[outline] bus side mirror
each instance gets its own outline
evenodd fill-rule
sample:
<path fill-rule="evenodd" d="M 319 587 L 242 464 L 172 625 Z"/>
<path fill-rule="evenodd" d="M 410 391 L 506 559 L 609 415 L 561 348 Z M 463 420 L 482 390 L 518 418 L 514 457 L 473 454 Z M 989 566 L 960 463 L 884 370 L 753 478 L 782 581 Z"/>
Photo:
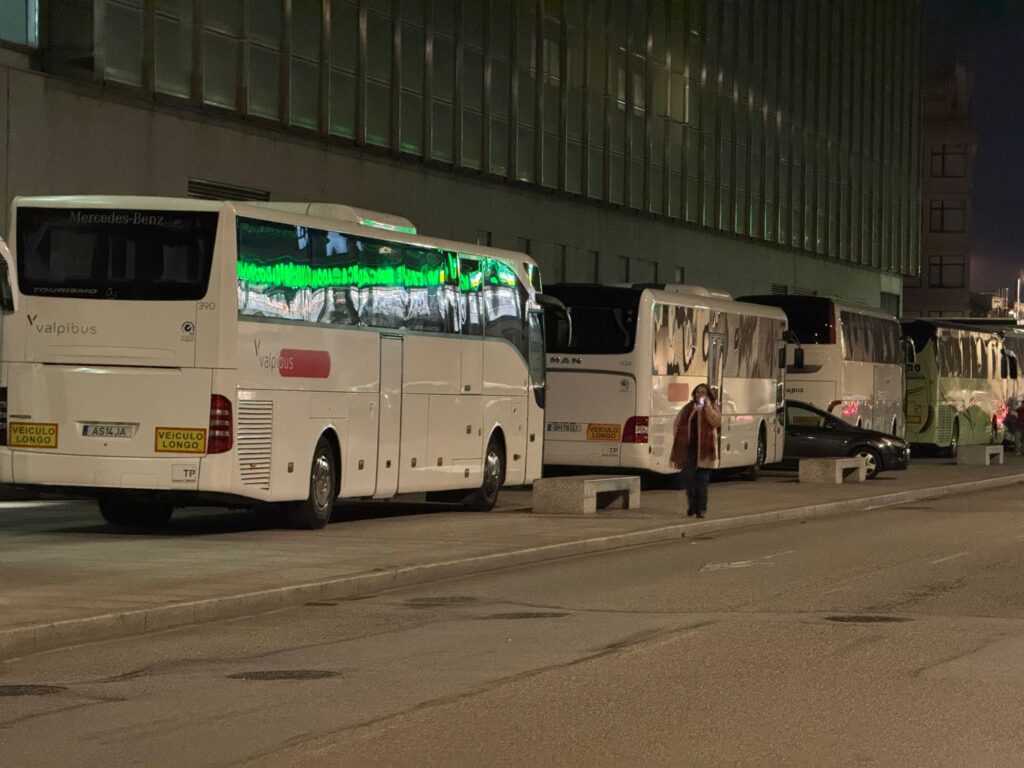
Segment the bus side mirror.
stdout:
<path fill-rule="evenodd" d="M 909 364 L 916 364 L 916 349 L 911 339 L 907 337 L 901 337 L 901 344 L 903 348 L 904 356 L 904 361 Z"/>
<path fill-rule="evenodd" d="M 783 347 L 778 350 L 778 368 L 782 369 L 786 367 L 786 349 L 787 348 Z"/>
<path fill-rule="evenodd" d="M 794 351 L 794 368 L 798 369 L 803 369 L 805 366 L 804 351 L 801 347 L 797 347 Z"/>

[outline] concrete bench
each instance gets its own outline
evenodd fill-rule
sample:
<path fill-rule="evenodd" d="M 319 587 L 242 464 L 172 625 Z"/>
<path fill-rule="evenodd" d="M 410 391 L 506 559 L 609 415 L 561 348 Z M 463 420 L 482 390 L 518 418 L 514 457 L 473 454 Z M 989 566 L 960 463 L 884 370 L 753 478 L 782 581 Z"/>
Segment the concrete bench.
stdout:
<path fill-rule="evenodd" d="M 862 457 L 848 457 L 844 458 L 825 458 L 799 459 L 799 483 L 840 484 L 844 482 L 864 482 L 867 477 L 866 460 Z"/>
<path fill-rule="evenodd" d="M 967 445 L 969 446 L 958 446 L 956 463 L 966 465 L 978 465 L 987 466 L 991 464 L 993 459 L 997 459 L 997 463 L 1001 466 L 1004 462 L 1004 450 L 1002 446 L 998 445 Z"/>
<path fill-rule="evenodd" d="M 581 475 L 538 479 L 533 483 L 533 512 L 545 514 L 594 514 L 598 508 L 605 508 L 616 502 L 620 502 L 623 509 L 634 509 L 640 507 L 641 491 L 640 476 L 596 475 Z"/>

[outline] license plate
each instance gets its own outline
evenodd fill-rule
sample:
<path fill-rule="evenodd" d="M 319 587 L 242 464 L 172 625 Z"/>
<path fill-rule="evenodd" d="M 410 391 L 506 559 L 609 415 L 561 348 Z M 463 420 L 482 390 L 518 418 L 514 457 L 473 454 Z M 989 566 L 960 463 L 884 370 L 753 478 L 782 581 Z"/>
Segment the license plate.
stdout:
<path fill-rule="evenodd" d="M 163 427 L 157 427 L 155 431 L 155 452 L 174 453 L 186 453 L 201 454 L 206 452 L 206 429 L 171 428 Z"/>
<path fill-rule="evenodd" d="M 51 423 L 11 422 L 8 426 L 8 444 L 12 447 L 54 449 L 58 448 L 58 424 Z"/>
<path fill-rule="evenodd" d="M 82 437 L 117 438 L 131 438 L 135 436 L 138 425 L 133 423 L 83 423 L 81 427 Z"/>
<path fill-rule="evenodd" d="M 596 441 L 619 442 L 621 434 L 621 426 L 617 424 L 588 424 L 587 429 L 587 440 L 592 441 Z"/>
<path fill-rule="evenodd" d="M 579 423 L 569 422 L 548 422 L 546 427 L 548 432 L 563 433 L 579 433 L 581 430 L 581 426 Z"/>

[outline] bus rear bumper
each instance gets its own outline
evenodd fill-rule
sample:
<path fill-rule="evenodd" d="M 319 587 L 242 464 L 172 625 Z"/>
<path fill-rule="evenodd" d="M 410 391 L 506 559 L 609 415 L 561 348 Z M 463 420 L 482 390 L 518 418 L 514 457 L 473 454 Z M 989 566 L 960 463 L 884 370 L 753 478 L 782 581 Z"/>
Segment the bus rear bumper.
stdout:
<path fill-rule="evenodd" d="M 48 486 L 77 489 L 83 493 L 100 492 L 105 489 L 123 489 L 182 492 L 230 492 L 232 488 L 203 480 L 200 457 L 149 458 L 102 457 L 47 453 L 5 448 L 0 450 L 0 482 L 23 486 Z"/>

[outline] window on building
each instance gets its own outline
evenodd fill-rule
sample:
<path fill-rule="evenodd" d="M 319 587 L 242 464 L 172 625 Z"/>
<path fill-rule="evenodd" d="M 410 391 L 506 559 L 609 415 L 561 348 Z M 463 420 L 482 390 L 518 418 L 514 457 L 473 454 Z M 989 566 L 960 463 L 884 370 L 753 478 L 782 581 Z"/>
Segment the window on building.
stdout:
<path fill-rule="evenodd" d="M 38 0 L 5 0 L 0 5 L 0 40 L 33 47 L 37 45 L 38 31 Z"/>
<path fill-rule="evenodd" d="M 965 260 L 963 255 L 934 255 L 929 257 L 929 287 L 956 288 L 964 288 L 965 268 Z"/>
<path fill-rule="evenodd" d="M 930 213 L 929 228 L 931 232 L 939 232 L 960 233 L 966 230 L 966 200 L 931 200 L 930 207 Z"/>
<path fill-rule="evenodd" d="M 967 174 L 967 157 L 966 144 L 943 144 L 931 146 L 931 177 L 964 178 Z"/>
<path fill-rule="evenodd" d="M 157 92 L 184 98 L 189 97 L 191 91 L 193 6 L 192 0 L 161 0 L 155 6 L 154 33 L 154 84 Z"/>

